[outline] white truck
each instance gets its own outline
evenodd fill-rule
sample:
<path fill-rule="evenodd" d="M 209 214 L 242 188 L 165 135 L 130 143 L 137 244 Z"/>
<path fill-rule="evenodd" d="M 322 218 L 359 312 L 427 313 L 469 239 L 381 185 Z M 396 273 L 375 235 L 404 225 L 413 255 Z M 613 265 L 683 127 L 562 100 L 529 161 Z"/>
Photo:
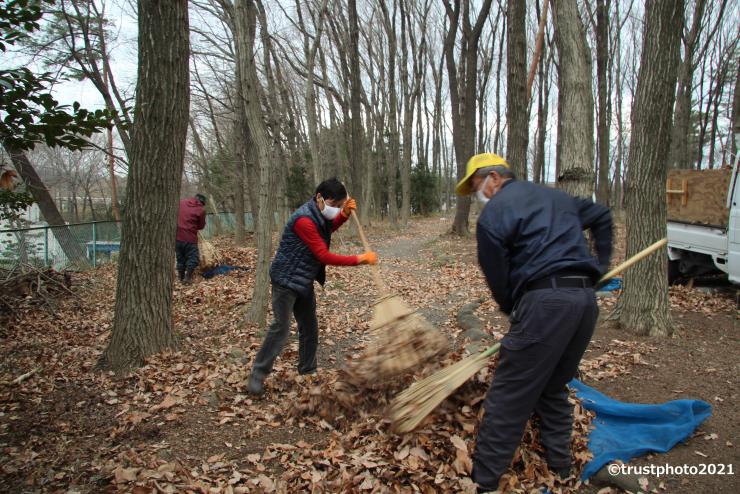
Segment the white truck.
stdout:
<path fill-rule="evenodd" d="M 725 273 L 731 283 L 740 284 L 740 185 L 738 181 L 738 157 L 736 156 L 733 167 L 713 170 L 671 170 L 668 175 L 667 190 L 668 221 L 667 228 L 669 268 L 668 273 L 670 283 L 698 276 Z"/>

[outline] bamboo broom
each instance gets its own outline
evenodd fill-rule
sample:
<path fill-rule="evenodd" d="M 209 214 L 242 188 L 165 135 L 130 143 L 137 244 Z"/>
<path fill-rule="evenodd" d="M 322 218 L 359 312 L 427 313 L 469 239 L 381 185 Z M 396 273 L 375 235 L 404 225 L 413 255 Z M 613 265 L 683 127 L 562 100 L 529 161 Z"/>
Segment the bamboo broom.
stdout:
<path fill-rule="evenodd" d="M 374 336 L 368 347 L 360 356 L 349 361 L 346 368 L 354 383 L 365 386 L 380 384 L 385 380 L 399 375 L 447 349 L 448 342 L 445 336 L 436 328 L 408 305 L 397 295 L 390 292 L 384 283 L 377 265 L 371 265 L 371 274 L 380 294 L 379 298 L 374 305 L 374 311 L 370 326 Z M 352 216 L 366 252 L 372 250 L 359 220 L 353 210 Z"/>
<path fill-rule="evenodd" d="M 413 430 L 441 403 L 467 381 L 487 365 L 488 358 L 499 352 L 501 344 L 497 343 L 478 354 L 468 357 L 429 376 L 415 383 L 396 397 L 393 401 L 390 408 L 390 416 L 395 431 L 405 433 Z M 610 271 L 600 279 L 599 283 L 603 282 L 630 267 L 667 244 L 667 238 L 656 242 Z"/>
<path fill-rule="evenodd" d="M 221 255 L 212 243 L 203 237 L 199 231 L 198 236 L 198 243 L 200 254 L 200 269 L 203 271 L 210 269 L 219 265 L 222 261 Z"/>

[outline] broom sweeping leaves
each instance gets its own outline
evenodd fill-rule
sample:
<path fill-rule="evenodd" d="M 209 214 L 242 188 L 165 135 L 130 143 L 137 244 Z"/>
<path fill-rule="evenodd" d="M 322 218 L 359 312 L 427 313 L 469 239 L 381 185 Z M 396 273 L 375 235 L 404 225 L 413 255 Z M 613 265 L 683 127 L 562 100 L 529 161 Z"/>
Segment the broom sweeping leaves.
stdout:
<path fill-rule="evenodd" d="M 443 369 L 414 384 L 395 398 L 389 410 L 389 415 L 393 422 L 394 429 L 399 432 L 409 432 L 418 426 L 424 418 L 430 414 L 434 409 L 470 378 L 487 365 L 488 358 L 500 350 L 500 342 L 479 354 L 464 359 L 457 363 Z M 603 282 L 630 267 L 667 244 L 667 239 L 664 238 L 654 243 L 604 275 L 599 283 Z"/>

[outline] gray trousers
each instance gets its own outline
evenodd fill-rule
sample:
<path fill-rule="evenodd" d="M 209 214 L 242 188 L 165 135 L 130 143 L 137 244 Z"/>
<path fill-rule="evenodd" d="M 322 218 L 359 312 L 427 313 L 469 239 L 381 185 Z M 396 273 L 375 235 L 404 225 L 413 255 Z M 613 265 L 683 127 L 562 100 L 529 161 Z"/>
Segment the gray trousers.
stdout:
<path fill-rule="evenodd" d="M 571 462 L 570 444 L 573 421 L 573 407 L 568 401 L 567 383 L 575 376 L 579 363 L 592 336 L 598 314 L 593 288 L 555 288 L 529 291 L 521 297 L 510 317 L 512 327 L 504 338 L 493 380 L 484 402 L 485 413 L 480 424 L 473 461 L 472 479 L 479 485 L 479 492 L 496 491 L 501 476 L 509 467 L 515 452 L 521 441 L 526 424 L 533 412 L 540 417 L 540 436 L 548 466 L 552 469 L 570 468 Z"/>
<path fill-rule="evenodd" d="M 294 291 L 276 284 L 272 284 L 272 307 L 274 319 L 267 331 L 261 347 L 254 360 L 251 374 L 262 381 L 272 370 L 274 362 L 282 351 L 290 332 L 291 316 L 295 317 L 298 326 L 299 346 L 299 352 L 298 373 L 303 374 L 314 373 L 317 367 L 318 327 L 316 315 L 316 303 L 313 288 L 309 295 L 304 297 Z"/>

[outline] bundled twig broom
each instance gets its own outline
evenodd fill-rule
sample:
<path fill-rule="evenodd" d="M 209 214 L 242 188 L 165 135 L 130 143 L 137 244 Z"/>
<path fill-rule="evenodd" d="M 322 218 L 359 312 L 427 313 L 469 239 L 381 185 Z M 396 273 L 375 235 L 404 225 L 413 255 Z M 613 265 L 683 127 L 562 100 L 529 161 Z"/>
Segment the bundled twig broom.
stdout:
<path fill-rule="evenodd" d="M 499 342 L 479 354 L 471 356 L 443 369 L 412 385 L 396 397 L 391 405 L 390 414 L 394 429 L 399 432 L 409 432 L 415 428 L 440 404 L 468 380 L 475 375 L 482 369 L 487 366 L 488 358 L 497 353 L 501 347 Z M 668 241 L 664 238 L 648 247 L 603 276 L 600 282 L 607 280 L 664 246 Z"/>
<path fill-rule="evenodd" d="M 198 236 L 198 244 L 200 255 L 200 267 L 201 271 L 213 268 L 221 264 L 222 258 L 219 252 L 211 242 L 206 239 L 199 233 Z"/>
<path fill-rule="evenodd" d="M 446 337 L 436 328 L 410 307 L 397 295 L 390 293 L 382 280 L 377 266 L 371 266 L 371 272 L 375 283 L 381 296 L 374 306 L 374 314 L 370 326 L 373 338 L 365 352 L 347 363 L 346 370 L 349 379 L 355 384 L 368 387 L 382 383 L 387 379 L 401 374 L 427 361 L 434 356 L 445 351 L 448 345 Z M 367 251 L 371 250 L 363 229 L 357 217 L 353 211 L 353 217 L 364 246 Z"/>

